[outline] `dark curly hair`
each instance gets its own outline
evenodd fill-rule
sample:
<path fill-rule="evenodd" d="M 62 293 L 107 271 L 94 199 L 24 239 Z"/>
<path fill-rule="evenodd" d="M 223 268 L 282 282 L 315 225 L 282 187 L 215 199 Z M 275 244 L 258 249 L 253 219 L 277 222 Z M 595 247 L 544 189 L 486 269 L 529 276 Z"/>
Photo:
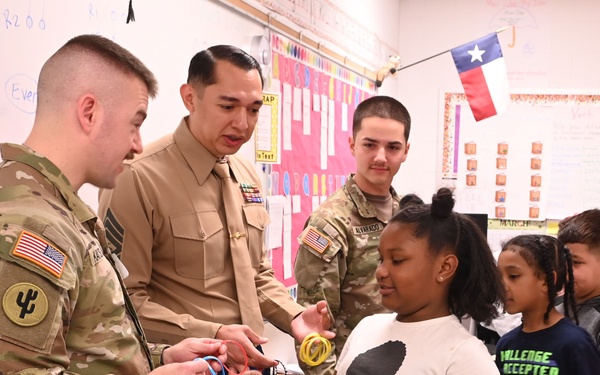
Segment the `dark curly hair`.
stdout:
<path fill-rule="evenodd" d="M 403 209 L 411 206 L 420 204 L 424 204 L 424 202 L 418 195 L 414 194 L 405 194 L 400 200 L 400 208 Z"/>
<path fill-rule="evenodd" d="M 429 250 L 435 255 L 448 250 L 454 253 L 458 260 L 458 266 L 449 288 L 448 299 L 448 304 L 452 313 L 460 318 L 467 315 L 480 322 L 489 322 L 498 315 L 498 306 L 504 302 L 504 290 L 499 272 L 490 248 L 484 235 L 474 221 L 467 216 L 453 211 L 454 201 L 451 190 L 447 188 L 441 188 L 432 198 L 432 203 L 409 206 L 398 213 L 391 219 L 390 223 L 396 222 L 412 226 L 415 238 L 427 238 Z"/>

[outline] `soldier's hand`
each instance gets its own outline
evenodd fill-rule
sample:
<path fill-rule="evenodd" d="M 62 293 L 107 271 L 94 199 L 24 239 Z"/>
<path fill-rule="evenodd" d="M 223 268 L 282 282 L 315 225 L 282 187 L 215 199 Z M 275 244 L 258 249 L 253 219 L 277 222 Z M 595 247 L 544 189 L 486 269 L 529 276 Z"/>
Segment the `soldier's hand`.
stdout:
<path fill-rule="evenodd" d="M 197 358 L 202 358 L 208 356 L 214 356 L 224 363 L 227 359 L 227 345 L 220 340 L 207 338 L 188 338 L 173 346 L 166 348 L 163 352 L 163 364 L 180 363 L 191 361 Z"/>
<path fill-rule="evenodd" d="M 260 336 L 253 331 L 249 326 L 243 325 L 222 325 L 217 332 L 216 338 L 223 340 L 230 340 L 239 343 L 245 352 L 245 354 L 238 345 L 231 343 L 227 344 L 227 350 L 228 360 L 226 364 L 228 368 L 239 373 L 244 371 L 244 365 L 247 357 L 249 366 L 261 369 L 276 366 L 277 362 L 273 359 L 267 357 L 255 348 L 258 345 L 265 344 L 269 339 Z"/>
<path fill-rule="evenodd" d="M 197 360 L 179 363 L 174 363 L 165 365 L 158 368 L 151 372 L 150 375 L 183 375 L 210 374 L 209 366 L 213 367 L 215 371 L 221 371 L 221 366 L 215 361 L 210 361 L 214 363 L 209 363 L 201 359 Z"/>
<path fill-rule="evenodd" d="M 305 311 L 294 319 L 291 324 L 291 329 L 293 336 L 300 344 L 308 334 L 315 332 L 328 339 L 335 337 L 335 333 L 328 330 L 331 323 L 326 301 L 319 301 L 317 304 L 309 306 Z"/>

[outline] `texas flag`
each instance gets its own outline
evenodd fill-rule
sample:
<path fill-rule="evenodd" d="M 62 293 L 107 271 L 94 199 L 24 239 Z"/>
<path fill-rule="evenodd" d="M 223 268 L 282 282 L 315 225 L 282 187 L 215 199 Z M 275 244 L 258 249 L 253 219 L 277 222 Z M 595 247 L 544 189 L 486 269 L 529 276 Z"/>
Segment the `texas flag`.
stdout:
<path fill-rule="evenodd" d="M 461 80 L 470 106 L 476 122 L 492 116 L 505 110 L 510 100 L 510 95 L 508 89 L 508 80 L 506 68 L 497 34 L 493 33 L 455 48 L 451 52 Z"/>

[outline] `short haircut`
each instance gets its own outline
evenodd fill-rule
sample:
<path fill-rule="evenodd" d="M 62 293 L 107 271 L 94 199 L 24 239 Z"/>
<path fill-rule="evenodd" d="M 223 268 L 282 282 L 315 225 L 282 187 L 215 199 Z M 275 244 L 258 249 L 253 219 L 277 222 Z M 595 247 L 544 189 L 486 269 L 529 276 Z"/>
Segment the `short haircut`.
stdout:
<path fill-rule="evenodd" d="M 218 61 L 225 61 L 230 63 L 237 67 L 246 71 L 257 70 L 261 79 L 261 83 L 264 88 L 264 81 L 260 65 L 254 57 L 237 47 L 229 45 L 216 45 L 199 52 L 191 59 L 188 71 L 187 83 L 193 86 L 197 89 L 202 89 L 217 82 L 216 71 L 215 67 Z"/>
<path fill-rule="evenodd" d="M 399 122 L 404 125 L 404 135 L 408 143 L 411 126 L 411 118 L 409 113 L 405 106 L 397 100 L 388 96 L 374 96 L 361 102 L 357 107 L 354 113 L 353 120 L 353 137 L 356 138 L 357 133 L 360 131 L 363 119 L 371 117 L 375 117 L 394 120 Z"/>
<path fill-rule="evenodd" d="M 559 223 L 558 239 L 564 244 L 573 243 L 578 243 L 587 245 L 591 248 L 600 249 L 600 209 L 589 209 L 578 214 L 567 218 L 563 220 Z"/>
<path fill-rule="evenodd" d="M 126 74 L 131 74 L 143 81 L 148 91 L 148 95 L 152 98 L 156 97 L 158 90 L 158 84 L 154 75 L 139 59 L 126 49 L 109 39 L 102 36 L 89 34 L 84 34 L 71 39 L 56 52 L 54 56 L 76 52 L 90 52 L 100 57 L 105 61 Z M 44 80 L 43 72 L 43 68 L 40 77 L 40 81 Z"/>

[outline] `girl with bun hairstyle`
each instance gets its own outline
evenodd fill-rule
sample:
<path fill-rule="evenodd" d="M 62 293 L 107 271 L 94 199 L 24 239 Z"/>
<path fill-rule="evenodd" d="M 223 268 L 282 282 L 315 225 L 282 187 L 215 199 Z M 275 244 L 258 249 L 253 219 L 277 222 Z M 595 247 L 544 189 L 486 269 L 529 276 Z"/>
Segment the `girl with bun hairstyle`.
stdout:
<path fill-rule="evenodd" d="M 352 332 L 342 352 L 336 369 L 338 374 L 388 374 L 393 375 L 416 374 L 477 375 L 498 374 L 498 369 L 484 344 L 463 327 L 459 319 L 467 315 L 478 321 L 488 322 L 498 314 L 498 307 L 504 300 L 502 281 L 486 239 L 475 222 L 465 215 L 453 212 L 454 200 L 450 189 L 442 188 L 433 196 L 431 204 L 415 205 L 402 210 L 392 218 L 382 233 L 379 246 L 380 264 L 376 270 L 383 306 L 394 312 L 365 317 Z"/>

